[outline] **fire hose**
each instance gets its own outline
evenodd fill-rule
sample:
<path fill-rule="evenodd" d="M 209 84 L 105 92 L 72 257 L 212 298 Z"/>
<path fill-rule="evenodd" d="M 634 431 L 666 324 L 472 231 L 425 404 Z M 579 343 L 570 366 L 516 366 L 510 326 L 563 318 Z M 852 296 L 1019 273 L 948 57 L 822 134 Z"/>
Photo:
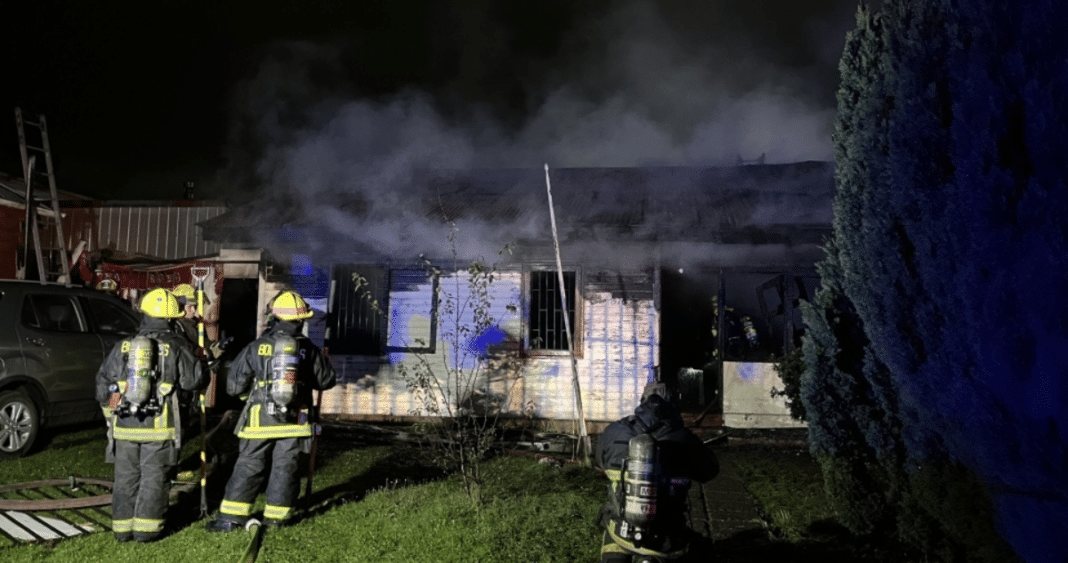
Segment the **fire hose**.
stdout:
<path fill-rule="evenodd" d="M 254 518 L 247 521 L 245 525 L 245 529 L 253 532 L 253 537 L 239 561 L 241 563 L 254 563 L 257 557 L 262 541 L 264 533 L 264 527 L 260 521 Z"/>
<path fill-rule="evenodd" d="M 105 494 L 92 496 L 61 499 L 44 499 L 32 500 L 0 498 L 0 510 L 29 511 L 46 511 L 80 509 L 90 507 L 110 505 L 112 501 L 112 494 Z M 74 491 L 79 483 L 98 485 L 110 489 L 114 486 L 112 481 L 92 478 L 76 478 L 72 477 L 68 479 L 55 479 L 12 484 L 0 486 L 0 493 L 48 487 L 58 487 L 67 484 Z"/>

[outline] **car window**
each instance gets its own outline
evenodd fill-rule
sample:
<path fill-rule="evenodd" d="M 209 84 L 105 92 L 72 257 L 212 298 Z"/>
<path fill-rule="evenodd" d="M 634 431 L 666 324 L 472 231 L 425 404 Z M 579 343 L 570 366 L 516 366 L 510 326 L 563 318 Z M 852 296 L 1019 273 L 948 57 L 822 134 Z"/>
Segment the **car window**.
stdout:
<path fill-rule="evenodd" d="M 23 325 L 30 327 L 49 331 L 82 333 L 87 332 L 86 324 L 72 298 L 63 295 L 43 294 L 29 294 L 23 302 L 22 321 Z"/>
<path fill-rule="evenodd" d="M 90 313 L 94 319 L 99 332 L 122 335 L 128 335 L 137 332 L 139 322 L 128 308 L 102 299 L 88 298 Z"/>

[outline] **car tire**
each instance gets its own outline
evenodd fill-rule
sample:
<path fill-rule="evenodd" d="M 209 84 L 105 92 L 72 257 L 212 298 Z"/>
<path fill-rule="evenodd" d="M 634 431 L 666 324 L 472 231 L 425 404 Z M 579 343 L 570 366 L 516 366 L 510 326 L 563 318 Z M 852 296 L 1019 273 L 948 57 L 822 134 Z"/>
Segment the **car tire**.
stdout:
<path fill-rule="evenodd" d="M 17 391 L 5 391 L 0 394 L 0 459 L 15 458 L 25 455 L 33 445 L 39 431 L 40 421 L 38 410 L 32 399 L 26 395 Z"/>

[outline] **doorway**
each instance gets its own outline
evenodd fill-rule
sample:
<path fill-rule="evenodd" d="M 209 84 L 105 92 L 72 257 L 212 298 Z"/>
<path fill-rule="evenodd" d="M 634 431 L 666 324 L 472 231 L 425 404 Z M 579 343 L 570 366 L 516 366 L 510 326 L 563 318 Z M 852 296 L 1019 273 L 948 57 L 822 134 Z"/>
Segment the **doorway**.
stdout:
<path fill-rule="evenodd" d="M 712 363 L 715 343 L 712 331 L 714 320 L 713 303 L 718 285 L 718 277 L 712 274 L 681 272 L 677 269 L 661 269 L 661 319 L 660 364 L 661 379 L 680 391 L 682 411 L 687 412 L 702 412 L 711 401 L 719 399 L 712 378 L 707 368 Z"/>

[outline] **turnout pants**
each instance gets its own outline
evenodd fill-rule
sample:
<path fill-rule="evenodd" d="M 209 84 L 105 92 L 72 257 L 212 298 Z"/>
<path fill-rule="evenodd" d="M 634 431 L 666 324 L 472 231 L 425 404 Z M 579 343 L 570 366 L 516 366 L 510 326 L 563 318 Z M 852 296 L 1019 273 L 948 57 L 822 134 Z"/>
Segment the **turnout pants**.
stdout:
<path fill-rule="evenodd" d="M 276 524 L 286 521 L 292 514 L 299 492 L 300 479 L 299 458 L 309 438 L 280 438 L 276 439 L 242 439 L 239 448 L 239 456 L 232 475 L 227 484 L 224 499 L 220 508 L 220 519 L 243 523 L 251 516 L 252 506 L 266 478 L 266 504 L 264 512 L 265 524 Z"/>
<path fill-rule="evenodd" d="M 145 442 L 141 443 L 116 439 L 114 446 L 114 478 L 112 510 L 112 525 L 115 536 L 124 539 L 151 540 L 159 536 L 163 530 L 171 485 L 170 478 L 176 456 L 174 441 Z"/>

